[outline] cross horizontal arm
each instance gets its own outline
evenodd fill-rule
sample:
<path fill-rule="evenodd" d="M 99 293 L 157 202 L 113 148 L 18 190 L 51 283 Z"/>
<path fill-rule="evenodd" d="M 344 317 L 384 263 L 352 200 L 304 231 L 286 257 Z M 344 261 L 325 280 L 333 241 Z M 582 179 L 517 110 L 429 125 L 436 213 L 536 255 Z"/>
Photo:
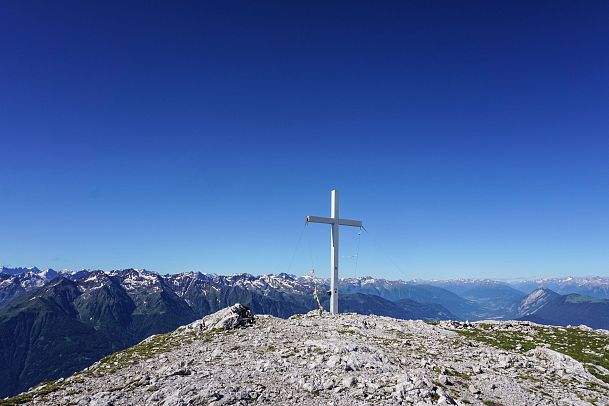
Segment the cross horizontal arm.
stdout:
<path fill-rule="evenodd" d="M 357 220 L 339 219 L 339 225 L 349 226 L 358 227 L 362 228 L 362 222 Z"/>
<path fill-rule="evenodd" d="M 325 217 L 311 216 L 307 216 L 306 219 L 307 222 L 321 223 L 330 224 L 334 224 L 335 220 L 336 219 Z"/>
<path fill-rule="evenodd" d="M 337 220 L 333 218 L 324 217 L 312 216 L 307 216 L 306 221 L 309 222 L 329 224 L 334 224 Z M 342 219 L 338 219 L 338 224 L 340 225 L 358 227 L 362 228 L 362 222 L 357 220 Z"/>

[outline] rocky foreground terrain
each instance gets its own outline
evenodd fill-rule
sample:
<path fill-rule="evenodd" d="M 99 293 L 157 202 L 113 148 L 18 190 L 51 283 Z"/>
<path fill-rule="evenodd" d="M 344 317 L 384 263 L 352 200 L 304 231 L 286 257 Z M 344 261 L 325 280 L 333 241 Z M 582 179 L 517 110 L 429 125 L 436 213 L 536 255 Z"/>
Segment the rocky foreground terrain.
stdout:
<path fill-rule="evenodd" d="M 134 347 L 111 355 L 69 378 L 42 384 L 14 398 L 0 400 L 0 405 L 27 404 L 54 405 L 196 405 L 261 404 L 344 405 L 363 404 L 386 405 L 407 404 L 510 405 L 609 405 L 609 331 L 579 327 L 549 327 L 527 322 L 480 322 L 474 323 L 445 321 L 434 323 L 349 314 L 319 316 L 315 312 L 284 319 L 267 316 L 255 316 L 243 305 L 234 305 L 169 333 L 150 337 Z"/>

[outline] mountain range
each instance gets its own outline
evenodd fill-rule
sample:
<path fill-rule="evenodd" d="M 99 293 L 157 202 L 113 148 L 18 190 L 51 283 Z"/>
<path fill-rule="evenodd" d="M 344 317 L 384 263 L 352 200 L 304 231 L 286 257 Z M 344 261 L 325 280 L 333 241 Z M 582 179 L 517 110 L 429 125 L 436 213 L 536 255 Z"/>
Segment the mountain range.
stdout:
<path fill-rule="evenodd" d="M 0 397 L 16 394 L 44 380 L 60 378 L 87 366 L 108 354 L 128 347 L 153 334 L 166 332 L 236 303 L 242 303 L 258 314 L 268 314 L 284 318 L 316 308 L 312 293 L 317 288 L 323 306 L 328 309 L 329 297 L 323 293 L 330 288 L 327 280 L 308 275 L 299 277 L 286 274 L 254 276 L 249 274 L 222 275 L 191 273 L 161 275 L 144 270 L 128 269 L 109 272 L 84 270 L 80 271 L 63 271 L 1 267 L 0 272 L 0 362 L 4 367 L 0 372 Z M 591 284 L 569 280 L 562 285 L 556 280 L 552 282 L 563 295 L 534 283 L 513 285 L 489 280 L 430 281 L 393 281 L 368 277 L 341 279 L 339 302 L 341 311 L 385 316 L 403 319 L 443 320 L 520 319 L 555 325 L 586 324 L 595 328 L 609 328 L 609 302 L 604 295 L 609 291 L 609 278 L 590 278 Z M 596 297 L 569 293 L 568 286 L 576 287 L 578 291 L 594 293 Z"/>

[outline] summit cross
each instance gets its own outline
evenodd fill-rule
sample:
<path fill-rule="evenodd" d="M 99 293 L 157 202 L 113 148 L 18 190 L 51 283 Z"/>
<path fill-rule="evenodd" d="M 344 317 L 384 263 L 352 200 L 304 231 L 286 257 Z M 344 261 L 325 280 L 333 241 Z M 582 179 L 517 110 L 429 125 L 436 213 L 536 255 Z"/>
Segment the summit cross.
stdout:
<path fill-rule="evenodd" d="M 331 270 L 330 299 L 330 311 L 332 315 L 338 313 L 338 280 L 339 258 L 339 226 L 349 226 L 362 228 L 362 222 L 358 220 L 339 219 L 339 197 L 337 190 L 331 190 L 331 217 L 306 216 L 306 222 L 331 224 Z"/>

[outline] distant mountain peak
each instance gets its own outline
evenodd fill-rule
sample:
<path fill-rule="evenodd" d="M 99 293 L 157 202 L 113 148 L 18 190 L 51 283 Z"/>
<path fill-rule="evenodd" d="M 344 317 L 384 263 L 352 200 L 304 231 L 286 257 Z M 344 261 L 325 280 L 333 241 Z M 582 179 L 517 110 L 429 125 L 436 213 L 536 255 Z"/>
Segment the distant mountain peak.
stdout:
<path fill-rule="evenodd" d="M 529 294 L 521 303 L 519 307 L 518 311 L 521 316 L 524 316 L 533 314 L 547 304 L 556 299 L 561 297 L 559 294 L 547 288 L 538 288 Z"/>
<path fill-rule="evenodd" d="M 12 267 L 0 266 L 0 273 L 2 273 L 10 275 L 16 275 L 25 273 L 29 272 L 38 273 L 41 271 L 36 267 L 34 266 L 32 267 Z"/>
<path fill-rule="evenodd" d="M 546 287 L 539 287 L 529 294 L 529 296 L 541 296 L 545 295 L 558 294 L 551 289 Z"/>

